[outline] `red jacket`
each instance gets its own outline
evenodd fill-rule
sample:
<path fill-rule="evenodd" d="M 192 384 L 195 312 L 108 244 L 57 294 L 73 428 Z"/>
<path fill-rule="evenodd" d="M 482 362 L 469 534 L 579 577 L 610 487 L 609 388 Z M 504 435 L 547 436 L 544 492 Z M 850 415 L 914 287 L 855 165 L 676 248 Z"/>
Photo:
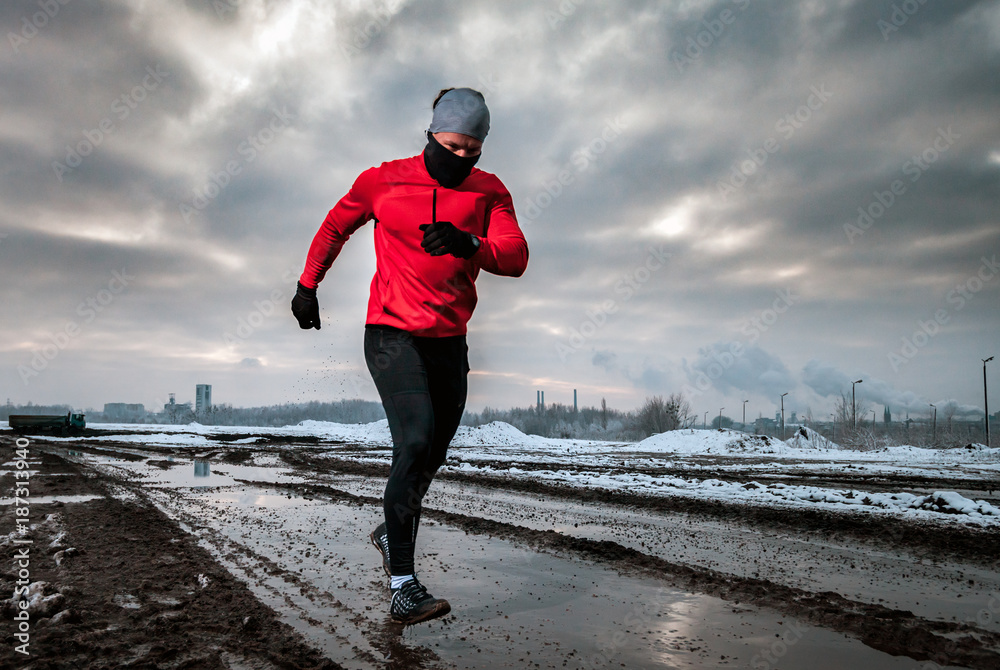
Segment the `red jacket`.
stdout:
<path fill-rule="evenodd" d="M 526 241 L 516 219 L 511 196 L 498 177 L 475 168 L 455 190 L 442 187 L 427 173 L 422 154 L 368 169 L 359 176 L 348 193 L 330 211 L 313 240 L 300 281 L 307 289 L 318 286 L 349 236 L 368 221 L 375 219 L 374 243 L 378 268 L 372 280 L 366 323 L 391 325 L 421 336 L 440 337 L 464 334 L 478 299 L 474 283 L 481 269 L 500 276 L 521 276 L 527 267 L 528 253 Z M 421 246 L 423 232 L 418 225 L 433 222 L 432 213 L 435 190 L 437 221 L 450 221 L 458 228 L 481 237 L 481 246 L 468 261 L 451 255 L 431 256 Z"/>

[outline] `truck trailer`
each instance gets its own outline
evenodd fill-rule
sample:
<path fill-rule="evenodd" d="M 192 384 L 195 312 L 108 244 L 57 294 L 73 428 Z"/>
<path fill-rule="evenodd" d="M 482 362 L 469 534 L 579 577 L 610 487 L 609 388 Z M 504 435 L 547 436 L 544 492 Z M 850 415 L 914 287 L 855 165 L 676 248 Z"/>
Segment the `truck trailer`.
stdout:
<path fill-rule="evenodd" d="M 57 433 L 63 436 L 82 433 L 85 427 L 85 415 L 81 413 L 74 413 L 70 412 L 65 415 L 9 415 L 9 425 L 11 429 L 20 434 L 29 433 Z"/>

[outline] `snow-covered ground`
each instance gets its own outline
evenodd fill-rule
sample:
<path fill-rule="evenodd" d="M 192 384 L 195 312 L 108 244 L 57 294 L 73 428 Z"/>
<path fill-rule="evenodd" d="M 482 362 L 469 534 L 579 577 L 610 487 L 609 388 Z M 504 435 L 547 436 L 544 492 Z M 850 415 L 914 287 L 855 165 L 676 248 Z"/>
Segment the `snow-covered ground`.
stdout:
<path fill-rule="evenodd" d="M 548 438 L 525 434 L 503 421 L 476 427 L 460 426 L 453 440 L 445 470 L 543 481 L 578 487 L 592 487 L 649 495 L 666 495 L 738 503 L 821 508 L 831 510 L 863 510 L 878 514 L 897 514 L 916 519 L 1000 526 L 1000 509 L 987 501 L 969 498 L 954 490 L 884 491 L 775 482 L 775 477 L 795 477 L 806 471 L 830 477 L 848 477 L 861 482 L 868 476 L 901 476 L 930 479 L 969 480 L 971 489 L 1000 488 L 1000 449 L 978 445 L 949 449 L 928 449 L 905 445 L 870 451 L 845 450 L 804 426 L 788 441 L 729 430 L 681 430 L 661 433 L 636 443 Z M 183 425 L 91 424 L 91 428 L 110 432 L 94 437 L 46 438 L 66 442 L 114 442 L 161 447 L 191 447 L 199 449 L 268 443 L 268 436 L 287 438 L 321 438 L 317 447 L 330 456 L 366 461 L 389 462 L 391 438 L 386 420 L 365 424 L 347 424 L 313 421 L 278 428 Z M 251 435 L 239 440 L 216 438 L 234 435 Z M 725 480 L 714 477 L 705 471 L 727 474 Z"/>

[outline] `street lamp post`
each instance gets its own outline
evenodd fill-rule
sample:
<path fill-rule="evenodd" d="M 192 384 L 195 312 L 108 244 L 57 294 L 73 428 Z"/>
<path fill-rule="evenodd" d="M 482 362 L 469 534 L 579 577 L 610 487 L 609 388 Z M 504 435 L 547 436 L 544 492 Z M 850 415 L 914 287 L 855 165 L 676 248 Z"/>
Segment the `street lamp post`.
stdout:
<path fill-rule="evenodd" d="M 833 425 L 833 437 L 832 441 L 836 443 L 836 415 L 832 413 L 831 412 L 831 417 Z"/>
<path fill-rule="evenodd" d="M 724 409 L 725 408 L 720 408 L 719 415 L 719 428 L 721 431 L 722 427 L 722 412 Z"/>
<path fill-rule="evenodd" d="M 781 419 L 782 439 L 785 440 L 785 424 L 784 413 L 783 398 L 789 393 L 787 392 L 780 395 L 781 403 Z"/>
<path fill-rule="evenodd" d="M 750 401 L 748 400 L 744 400 L 743 403 L 743 418 L 742 423 L 744 432 L 746 432 L 746 413 L 745 411 L 746 407 L 746 403 Z"/>
<path fill-rule="evenodd" d="M 985 427 L 986 437 L 986 445 L 988 449 L 990 446 L 990 430 L 989 421 L 988 400 L 987 387 L 986 364 L 994 359 L 993 355 L 987 359 L 983 359 L 983 370 L 984 392 Z"/>
<path fill-rule="evenodd" d="M 933 404 L 928 404 L 933 408 L 932 433 L 932 442 L 936 447 L 936 406 Z"/>
<path fill-rule="evenodd" d="M 707 416 L 708 412 L 706 411 L 704 415 L 703 424 L 703 429 L 707 429 Z"/>
<path fill-rule="evenodd" d="M 852 421 L 853 429 L 856 430 L 857 428 L 857 424 L 855 386 L 857 384 L 862 383 L 863 380 L 859 379 L 859 380 L 852 382 Z"/>

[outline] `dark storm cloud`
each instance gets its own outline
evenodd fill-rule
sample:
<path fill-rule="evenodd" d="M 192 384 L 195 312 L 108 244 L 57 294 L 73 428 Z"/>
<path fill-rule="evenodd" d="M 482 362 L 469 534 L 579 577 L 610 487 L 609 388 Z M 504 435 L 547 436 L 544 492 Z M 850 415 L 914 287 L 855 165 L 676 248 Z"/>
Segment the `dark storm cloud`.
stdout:
<path fill-rule="evenodd" d="M 803 382 L 818 394 L 822 396 L 835 396 L 844 392 L 845 387 L 850 387 L 852 381 L 848 376 L 833 365 L 816 360 L 810 360 L 803 370 Z"/>
<path fill-rule="evenodd" d="M 8 128 L 19 136 L 14 151 L 2 167 L 5 175 L 0 191 L 7 208 L 42 204 L 55 210 L 96 208 L 102 200 L 122 200 L 123 191 L 137 186 L 141 190 L 157 183 L 157 170 L 147 162 L 156 143 L 145 142 L 147 155 L 120 155 L 123 145 L 154 134 L 160 126 L 184 116 L 199 96 L 199 88 L 186 63 L 159 43 L 153 27 L 140 23 L 132 10 L 115 2 L 61 4 L 59 12 L 17 53 L 3 54 L 4 79 L 0 80 L 0 94 L 5 100 L 5 118 L 13 122 Z M 37 3 L 17 2 L 4 5 L 7 15 L 29 15 Z"/>
<path fill-rule="evenodd" d="M 797 381 L 789 374 L 821 354 L 831 369 L 808 369 L 806 388 L 836 382 L 836 369 L 876 370 L 917 320 L 926 317 L 999 246 L 1000 142 L 996 131 L 998 2 L 926 2 L 885 38 L 879 27 L 902 2 L 793 3 L 759 2 L 386 2 L 359 4 L 207 0 L 146 4 L 73 1 L 15 52 L 8 39 L 1 57 L 0 156 L 0 256 L 15 359 L 36 344 L 31 308 L 58 320 L 123 261 L 138 268 L 132 302 L 121 301 L 113 321 L 155 352 L 169 349 L 167 333 L 183 341 L 192 366 L 262 364 L 253 373 L 275 370 L 279 344 L 287 360 L 308 359 L 316 341 L 282 330 L 277 316 L 230 350 L 220 336 L 282 286 L 288 267 L 300 266 L 315 229 L 362 169 L 421 151 L 432 99 L 440 87 L 470 85 L 485 92 L 494 119 L 480 167 L 497 174 L 509 188 L 531 248 L 529 271 L 518 281 L 484 276 L 472 337 L 531 341 L 485 371 L 576 381 L 599 369 L 625 393 L 669 392 L 716 360 L 719 343 L 747 342 L 741 328 L 767 311 L 777 291 L 792 290 L 798 301 L 712 386 L 712 393 L 781 393 Z M 372 269 L 367 229 L 349 242 L 319 294 L 329 315 L 361 319 Z M 962 335 L 962 349 L 991 347 L 999 283 L 993 282 L 936 341 Z M 902 387 L 928 394 L 919 372 L 939 359 L 929 355 L 916 359 L 872 399 L 914 404 Z M 562 361 L 555 348 L 609 299 L 616 308 L 575 353 Z M 115 129 L 60 180 L 53 167 L 107 118 Z M 670 259 L 627 295 L 617 290 L 643 263 L 653 245 Z M 0 6 L 4 36 L 38 10 L 37 2 L 17 1 Z M 912 165 L 948 127 L 955 139 L 912 179 Z M 845 228 L 880 206 L 885 209 L 853 237 Z M 944 393 L 969 406 L 963 383 L 950 379 Z M 136 90 L 156 67 L 170 74 L 144 93 Z M 877 201 L 897 179 L 906 187 L 888 207 Z M 728 194 L 721 188 L 749 162 L 748 176 Z"/>
<path fill-rule="evenodd" d="M 929 402 L 919 395 L 911 391 L 900 391 L 887 381 L 864 374 L 848 376 L 833 365 L 815 359 L 808 362 L 802 372 L 803 382 L 820 396 L 836 398 L 845 397 L 850 398 L 852 387 L 852 381 L 861 380 L 861 384 L 855 384 L 853 388 L 856 397 L 889 407 L 891 411 L 907 411 L 923 413 L 929 409 Z M 963 406 L 953 400 L 939 402 L 941 407 L 947 407 L 951 413 L 962 416 L 973 414 L 978 410 L 973 406 Z M 981 408 L 978 412 L 982 414 Z"/>
<path fill-rule="evenodd" d="M 707 390 L 709 383 L 725 395 L 736 390 L 776 397 L 794 388 L 795 380 L 781 360 L 756 345 L 746 345 L 742 342 L 717 342 L 699 350 L 698 358 L 689 363 L 685 360 L 683 366 L 689 382 L 693 387 L 701 391 Z"/>

